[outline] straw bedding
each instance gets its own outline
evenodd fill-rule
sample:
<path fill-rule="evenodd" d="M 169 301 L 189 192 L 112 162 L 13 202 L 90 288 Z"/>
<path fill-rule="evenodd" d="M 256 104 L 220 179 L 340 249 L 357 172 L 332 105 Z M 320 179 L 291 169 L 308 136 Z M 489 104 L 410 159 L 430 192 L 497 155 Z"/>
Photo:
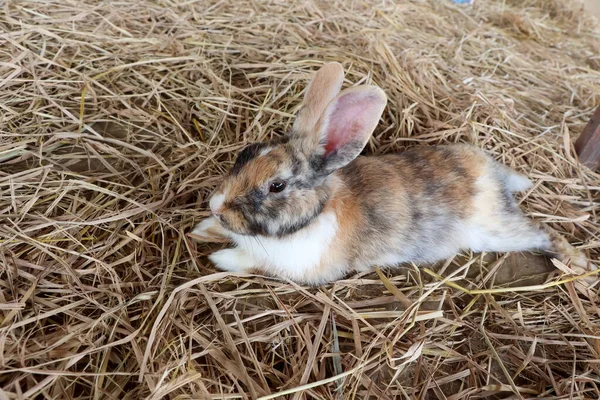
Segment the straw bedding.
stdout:
<path fill-rule="evenodd" d="M 448 142 L 471 142 L 535 180 L 535 187 L 523 196 L 522 206 L 534 218 L 550 224 L 598 263 L 600 256 L 598 209 L 599 174 L 579 166 L 571 145 L 600 101 L 600 31 L 578 2 L 563 0 L 478 0 L 474 6 L 456 6 L 448 1 L 149 1 L 8 1 L 0 3 L 0 399 L 93 399 L 229 399 L 262 397 L 329 399 L 600 398 L 600 304 L 538 255 L 463 255 L 440 265 L 356 275 L 326 287 L 308 288 L 260 276 L 230 276 L 215 270 L 205 257 L 214 247 L 193 242 L 184 234 L 208 213 L 205 201 L 242 146 L 283 134 L 290 126 L 310 74 L 326 61 L 341 61 L 347 72 L 345 86 L 370 82 L 382 86 L 390 101 L 366 153 L 394 152 L 412 146 Z"/>

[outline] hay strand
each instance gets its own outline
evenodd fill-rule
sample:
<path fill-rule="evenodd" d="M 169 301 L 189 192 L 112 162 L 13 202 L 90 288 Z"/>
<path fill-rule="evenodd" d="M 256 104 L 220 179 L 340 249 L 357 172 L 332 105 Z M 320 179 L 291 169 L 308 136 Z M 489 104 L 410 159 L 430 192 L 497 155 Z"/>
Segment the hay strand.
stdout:
<path fill-rule="evenodd" d="M 578 0 L 479 0 L 469 7 L 445 1 L 290 2 L 280 1 L 127 1 L 3 1 L 0 22 L 0 398 L 120 399 L 381 398 L 600 398 L 600 311 L 596 284 L 582 290 L 582 277 L 565 276 L 569 268 L 534 255 L 462 255 L 436 266 L 407 266 L 401 270 L 356 274 L 323 288 L 309 288 L 267 277 L 217 272 L 205 257 L 215 248 L 189 239 L 189 229 L 209 214 L 205 201 L 244 144 L 279 136 L 291 127 L 310 73 L 327 61 L 340 61 L 347 72 L 345 86 L 372 82 L 384 88 L 390 102 L 366 152 L 376 154 L 400 151 L 410 146 L 466 142 L 485 149 L 497 159 L 531 177 L 535 186 L 519 200 L 526 213 L 557 230 L 598 264 L 600 257 L 599 174 L 578 164 L 572 145 L 600 101 L 600 30 Z"/>

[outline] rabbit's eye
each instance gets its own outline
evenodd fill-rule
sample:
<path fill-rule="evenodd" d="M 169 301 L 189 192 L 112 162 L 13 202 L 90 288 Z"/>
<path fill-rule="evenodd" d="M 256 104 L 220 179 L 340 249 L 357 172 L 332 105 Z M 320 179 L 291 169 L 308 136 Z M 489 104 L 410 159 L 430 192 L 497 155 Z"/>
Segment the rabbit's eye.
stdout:
<path fill-rule="evenodd" d="M 275 180 L 270 184 L 269 191 L 272 193 L 278 193 L 283 191 L 286 187 L 286 183 L 283 181 L 279 180 Z"/>

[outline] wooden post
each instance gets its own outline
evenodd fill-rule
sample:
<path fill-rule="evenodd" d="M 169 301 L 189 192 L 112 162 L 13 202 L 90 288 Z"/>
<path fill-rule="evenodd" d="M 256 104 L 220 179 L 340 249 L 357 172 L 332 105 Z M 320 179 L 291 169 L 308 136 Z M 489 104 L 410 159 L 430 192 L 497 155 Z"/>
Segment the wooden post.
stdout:
<path fill-rule="evenodd" d="M 598 107 L 588 123 L 575 143 L 575 149 L 582 164 L 593 170 L 597 169 L 600 165 L 600 107 Z"/>

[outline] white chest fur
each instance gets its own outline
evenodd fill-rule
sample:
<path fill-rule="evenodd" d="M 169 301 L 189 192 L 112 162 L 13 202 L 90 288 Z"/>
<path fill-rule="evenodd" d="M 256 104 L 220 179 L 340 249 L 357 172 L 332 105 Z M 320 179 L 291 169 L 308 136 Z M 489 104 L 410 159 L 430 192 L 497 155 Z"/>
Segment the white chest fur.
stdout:
<path fill-rule="evenodd" d="M 338 230 L 337 218 L 333 212 L 322 213 L 310 226 L 282 238 L 260 236 L 254 237 L 232 234 L 232 238 L 241 249 L 254 260 L 255 264 L 278 274 L 294 279 L 302 279 L 307 272 L 320 265 L 327 255 L 330 245 Z"/>

